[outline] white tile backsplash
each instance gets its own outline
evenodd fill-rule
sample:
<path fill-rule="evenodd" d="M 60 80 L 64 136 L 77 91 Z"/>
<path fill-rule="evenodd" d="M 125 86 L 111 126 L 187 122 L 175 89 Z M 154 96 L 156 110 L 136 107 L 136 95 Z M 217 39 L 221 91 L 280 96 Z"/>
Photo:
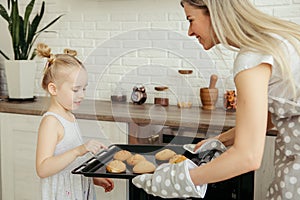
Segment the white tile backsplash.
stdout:
<path fill-rule="evenodd" d="M 89 85 L 86 98 L 110 99 L 110 89 L 113 84 L 122 82 L 122 85 L 129 95 L 135 83 L 144 83 L 150 92 L 155 84 L 167 84 L 171 87 L 177 87 L 179 78 L 177 70 L 181 68 L 189 68 L 194 70 L 193 76 L 189 77 L 189 84 L 195 95 L 196 100 L 199 95 L 199 88 L 208 86 L 209 76 L 213 73 L 219 75 L 220 82 L 217 86 L 222 87 L 222 80 L 229 75 L 235 53 L 227 51 L 221 55 L 215 50 L 205 52 L 195 39 L 187 36 L 188 23 L 178 0 L 90 0 L 86 1 L 76 0 L 47 0 L 45 16 L 42 24 L 46 24 L 55 17 L 61 14 L 66 14 L 50 29 L 57 32 L 40 35 L 39 40 L 48 44 L 52 49 L 54 53 L 60 53 L 66 47 L 78 50 L 78 57 L 84 62 L 89 74 Z M 270 14 L 297 22 L 300 22 L 300 0 L 272 0 L 268 1 L 258 0 L 252 0 L 259 9 Z M 8 38 L 0 43 L 0 49 L 6 52 L 11 51 L 10 40 L 5 21 L 1 18 L 0 22 L 1 38 Z M 36 76 L 35 93 L 44 97 L 45 93 L 40 87 L 41 73 L 44 65 L 43 60 L 37 58 L 39 66 Z M 6 92 L 4 71 L 2 62 L 0 62 L 0 91 Z M 6 5 L 7 0 L 0 0 L 1 4 Z M 39 9 L 41 1 L 37 0 L 38 5 L 35 10 Z M 171 99 L 171 104 L 176 104 L 176 99 Z M 27 0 L 21 4 L 26 6 Z M 154 102 L 150 98 L 148 102 Z"/>

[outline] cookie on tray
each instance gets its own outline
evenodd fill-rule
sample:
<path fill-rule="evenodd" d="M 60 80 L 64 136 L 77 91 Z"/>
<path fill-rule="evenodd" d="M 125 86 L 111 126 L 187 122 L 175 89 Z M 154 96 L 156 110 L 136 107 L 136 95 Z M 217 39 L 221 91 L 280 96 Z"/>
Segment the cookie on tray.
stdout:
<path fill-rule="evenodd" d="M 169 163 L 174 164 L 180 163 L 181 162 L 187 159 L 184 155 L 178 154 L 174 155 L 171 159 L 170 157 Z"/>
<path fill-rule="evenodd" d="M 126 161 L 128 165 L 133 166 L 137 164 L 138 162 L 146 160 L 146 158 L 142 155 L 140 154 L 136 154 L 132 156 L 127 159 Z"/>
<path fill-rule="evenodd" d="M 117 152 L 116 152 L 113 157 L 113 159 L 123 161 L 127 160 L 128 158 L 132 156 L 132 153 L 126 150 L 121 150 Z"/>
<path fill-rule="evenodd" d="M 126 167 L 125 163 L 121 162 L 123 161 L 117 160 L 113 160 L 107 164 L 106 169 L 108 172 L 113 173 L 121 173 L 126 171 Z"/>
<path fill-rule="evenodd" d="M 175 155 L 177 154 L 173 151 L 169 149 L 165 149 L 161 151 L 159 151 L 159 152 L 155 154 L 155 158 L 160 161 L 167 161 Z"/>
<path fill-rule="evenodd" d="M 155 171 L 156 167 L 152 162 L 145 160 L 143 161 L 141 161 L 136 164 L 133 168 L 133 172 L 139 174 L 149 173 L 153 173 Z"/>

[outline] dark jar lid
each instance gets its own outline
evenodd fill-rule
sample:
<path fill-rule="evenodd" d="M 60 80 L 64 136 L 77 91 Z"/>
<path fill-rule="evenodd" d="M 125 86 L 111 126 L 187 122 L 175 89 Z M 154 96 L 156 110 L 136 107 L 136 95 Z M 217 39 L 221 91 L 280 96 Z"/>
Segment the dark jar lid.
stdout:
<path fill-rule="evenodd" d="M 177 71 L 181 74 L 192 74 L 193 72 L 193 70 L 179 70 Z"/>
<path fill-rule="evenodd" d="M 168 89 L 168 87 L 166 86 L 158 86 L 154 88 L 156 91 L 164 91 Z"/>

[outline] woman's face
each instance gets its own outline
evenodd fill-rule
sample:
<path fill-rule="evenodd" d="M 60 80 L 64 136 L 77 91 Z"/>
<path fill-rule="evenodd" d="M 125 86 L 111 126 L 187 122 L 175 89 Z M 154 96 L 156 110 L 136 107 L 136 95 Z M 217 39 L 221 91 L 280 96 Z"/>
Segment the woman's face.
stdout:
<path fill-rule="evenodd" d="M 184 3 L 184 9 L 187 19 L 190 23 L 188 33 L 189 36 L 195 36 L 198 40 L 205 50 L 209 50 L 211 48 L 215 45 L 211 36 L 211 31 L 212 29 L 210 17 L 206 12 L 206 9 L 203 9 L 197 8 L 187 3 Z"/>

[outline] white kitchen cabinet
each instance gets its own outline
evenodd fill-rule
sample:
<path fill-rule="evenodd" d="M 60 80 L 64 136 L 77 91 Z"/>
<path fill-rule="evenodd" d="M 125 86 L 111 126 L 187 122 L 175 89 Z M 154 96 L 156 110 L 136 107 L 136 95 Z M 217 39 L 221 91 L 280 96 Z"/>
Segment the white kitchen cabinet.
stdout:
<path fill-rule="evenodd" d="M 37 138 L 37 132 L 41 116 L 24 115 L 0 113 L 1 153 L 2 200 L 40 200 L 39 196 L 40 182 L 35 170 L 35 153 Z M 83 134 L 84 139 L 93 138 L 97 138 L 107 145 L 111 143 L 127 143 L 127 136 L 126 132 L 127 128 L 127 124 L 125 123 L 105 122 L 84 120 L 78 120 Z M 115 189 L 110 193 L 104 193 L 102 188 L 97 188 L 97 193 L 98 199 L 112 200 L 125 198 L 127 189 L 127 182 L 124 180 L 115 180 Z"/>

